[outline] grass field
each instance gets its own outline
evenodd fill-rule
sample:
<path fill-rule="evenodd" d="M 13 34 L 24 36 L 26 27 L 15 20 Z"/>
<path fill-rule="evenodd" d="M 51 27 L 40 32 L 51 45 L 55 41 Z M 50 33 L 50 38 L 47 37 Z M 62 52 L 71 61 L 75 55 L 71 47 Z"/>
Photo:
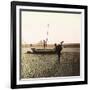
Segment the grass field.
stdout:
<path fill-rule="evenodd" d="M 22 79 L 27 78 L 32 78 L 47 77 L 54 77 L 69 76 L 79 76 L 80 74 L 80 49 L 78 48 L 65 48 L 62 50 L 62 54 L 60 60 L 60 65 L 58 62 L 58 58 L 57 54 L 41 54 L 43 55 L 37 54 L 39 55 L 35 54 L 28 54 L 24 53 L 30 48 L 22 48 L 21 57 L 21 77 Z"/>

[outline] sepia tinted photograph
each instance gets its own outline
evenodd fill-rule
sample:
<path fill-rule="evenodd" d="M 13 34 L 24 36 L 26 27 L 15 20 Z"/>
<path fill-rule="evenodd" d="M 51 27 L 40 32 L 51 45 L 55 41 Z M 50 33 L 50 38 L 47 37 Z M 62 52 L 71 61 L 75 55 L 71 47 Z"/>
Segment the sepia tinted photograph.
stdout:
<path fill-rule="evenodd" d="M 81 32 L 81 14 L 79 11 L 78 13 L 72 12 L 64 12 L 56 11 L 58 12 L 50 11 L 31 10 L 21 10 L 21 24 L 21 63 L 20 61 L 21 67 L 20 65 L 21 71 L 21 79 L 26 78 L 33 78 L 52 77 L 56 77 L 75 76 L 79 76 L 80 74 L 80 44 L 81 40 L 80 36 Z"/>
<path fill-rule="evenodd" d="M 11 88 L 23 88 L 38 87 L 57 86 L 68 85 L 87 84 L 87 6 L 77 5 L 57 4 L 48 3 L 44 3 L 26 2 L 12 1 L 11 4 L 11 37 L 12 35 L 11 42 L 11 49 L 12 47 L 11 54 Z"/>

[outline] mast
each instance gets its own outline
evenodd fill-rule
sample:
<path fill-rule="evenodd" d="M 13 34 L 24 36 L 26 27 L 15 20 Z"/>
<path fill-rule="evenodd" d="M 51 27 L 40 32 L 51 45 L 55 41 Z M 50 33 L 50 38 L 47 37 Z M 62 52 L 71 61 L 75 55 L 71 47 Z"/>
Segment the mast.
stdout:
<path fill-rule="evenodd" d="M 47 24 L 47 31 L 46 36 L 47 34 L 46 39 L 46 44 L 48 41 L 48 34 L 49 28 L 49 24 Z"/>
<path fill-rule="evenodd" d="M 46 36 L 46 40 L 43 40 L 43 45 L 45 50 L 45 47 L 47 47 L 48 37 L 48 36 L 49 24 L 47 24 L 47 29 Z"/>

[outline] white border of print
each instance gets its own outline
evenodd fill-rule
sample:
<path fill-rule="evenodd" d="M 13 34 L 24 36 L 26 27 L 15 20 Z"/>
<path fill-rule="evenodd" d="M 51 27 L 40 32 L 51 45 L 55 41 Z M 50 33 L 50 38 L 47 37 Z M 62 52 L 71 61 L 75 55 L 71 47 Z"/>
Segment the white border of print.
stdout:
<path fill-rule="evenodd" d="M 16 81 L 17 81 L 16 84 L 19 85 L 26 84 L 30 84 L 45 83 L 51 83 L 55 82 L 53 83 L 58 82 L 67 82 L 80 81 L 84 81 L 84 39 L 83 41 L 84 37 L 84 26 L 85 28 L 84 23 L 84 10 L 82 9 L 76 9 L 62 8 L 58 8 L 44 7 L 40 7 L 26 6 L 16 6 L 16 42 L 17 46 L 16 44 L 17 49 L 16 52 L 17 50 L 16 54 L 17 52 L 16 59 L 16 63 L 17 61 L 16 66 L 16 72 L 17 70 L 16 74 L 17 72 L 16 78 L 17 76 Z M 80 53 L 80 76 L 76 76 L 62 77 L 56 77 L 44 78 L 40 78 L 26 79 L 21 79 L 20 81 L 20 66 L 19 65 L 20 61 L 20 57 L 19 53 L 20 55 L 19 51 L 20 53 L 19 49 L 20 51 L 19 47 L 20 48 L 19 44 L 20 40 L 19 42 L 20 38 L 19 36 L 20 34 L 19 29 L 20 25 L 19 27 L 19 19 L 20 21 L 19 16 L 20 12 L 19 14 L 20 9 L 28 9 L 43 10 L 49 10 L 54 11 L 52 10 L 57 11 L 64 11 L 77 12 L 81 12 L 82 17 L 82 21 L 81 26 L 82 27 L 81 30 L 81 38 Z"/>

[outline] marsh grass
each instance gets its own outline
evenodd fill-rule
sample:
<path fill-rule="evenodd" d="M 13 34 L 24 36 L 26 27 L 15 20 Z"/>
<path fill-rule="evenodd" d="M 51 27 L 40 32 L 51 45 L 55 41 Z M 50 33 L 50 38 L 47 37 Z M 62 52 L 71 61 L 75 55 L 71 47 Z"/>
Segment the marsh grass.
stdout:
<path fill-rule="evenodd" d="M 58 58 L 57 54 L 27 54 L 22 52 L 21 57 L 21 78 L 32 78 L 47 77 L 53 77 L 68 76 L 79 76 L 80 74 L 80 52 L 62 52 L 61 58 L 60 59 L 60 63 L 58 62 Z"/>

